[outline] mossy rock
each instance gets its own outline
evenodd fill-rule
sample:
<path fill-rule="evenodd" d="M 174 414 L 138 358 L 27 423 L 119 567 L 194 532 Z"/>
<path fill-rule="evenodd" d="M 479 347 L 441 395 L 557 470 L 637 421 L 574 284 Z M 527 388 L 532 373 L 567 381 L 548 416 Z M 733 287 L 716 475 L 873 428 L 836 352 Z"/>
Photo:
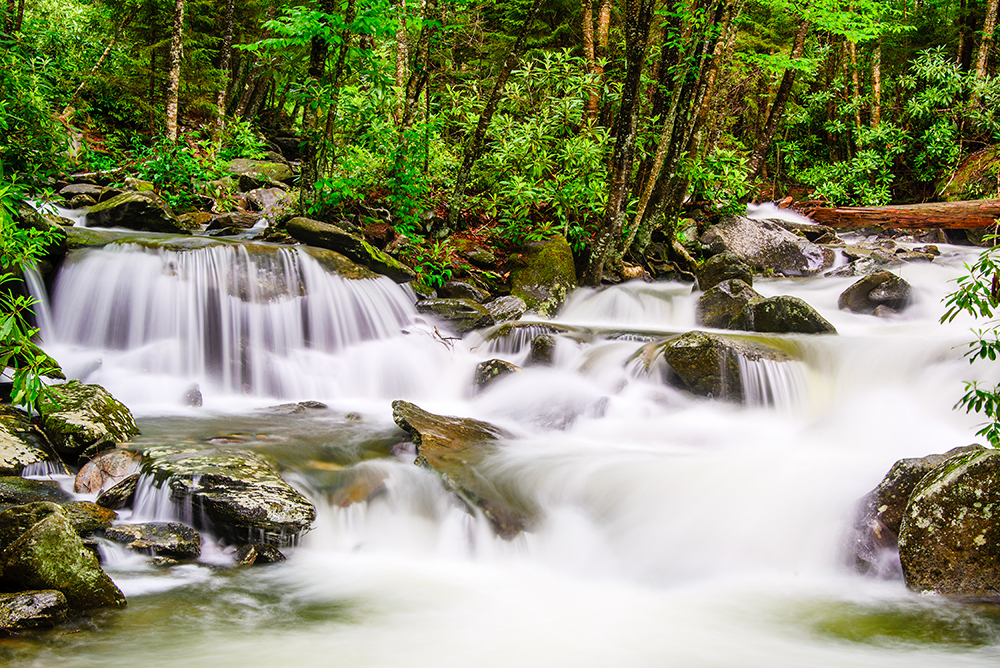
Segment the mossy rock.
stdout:
<path fill-rule="evenodd" d="M 800 298 L 789 296 L 778 296 L 765 299 L 748 301 L 729 324 L 729 329 L 765 333 L 837 334 L 836 328 L 812 307 Z"/>
<path fill-rule="evenodd" d="M 268 185 L 272 182 L 286 183 L 290 184 L 294 179 L 294 172 L 287 163 L 270 161 L 247 159 L 240 158 L 229 161 L 226 169 L 229 173 L 241 178 L 241 188 L 248 190 Z"/>
<path fill-rule="evenodd" d="M 28 414 L 19 409 L 3 404 L 0 408 L 0 475 L 19 475 L 26 466 L 53 459 L 51 445 L 42 433 L 35 428 Z"/>
<path fill-rule="evenodd" d="M 696 323 L 703 326 L 719 329 L 727 329 L 747 304 L 755 300 L 765 299 L 743 280 L 738 278 L 730 278 L 716 284 L 705 292 L 699 299 L 696 306 Z"/>
<path fill-rule="evenodd" d="M 449 324 L 456 332 L 463 333 L 493 325 L 495 321 L 492 315 L 483 305 L 467 299 L 430 299 L 417 302 L 415 306 L 419 312 L 433 315 Z"/>
<path fill-rule="evenodd" d="M 65 455 L 78 456 L 90 448 L 126 441 L 139 433 L 132 415 L 128 409 L 103 388 L 97 385 L 87 385 L 74 380 L 62 385 L 54 386 L 55 397 L 43 395 L 39 403 L 41 426 L 58 452 Z"/>
<path fill-rule="evenodd" d="M 372 278 L 377 278 L 379 275 L 367 267 L 357 263 L 338 252 L 313 246 L 304 246 L 303 250 L 311 257 L 318 261 L 327 270 L 349 280 L 356 280 Z"/>
<path fill-rule="evenodd" d="M 873 314 L 879 306 L 887 307 L 896 312 L 903 310 L 910 301 L 912 289 L 909 283 L 894 273 L 883 270 L 867 275 L 846 289 L 838 298 L 838 308 L 849 310 L 856 313 Z"/>
<path fill-rule="evenodd" d="M 103 533 L 106 539 L 124 546 L 126 550 L 143 554 L 160 555 L 179 560 L 189 560 L 198 558 L 201 553 L 201 537 L 195 529 L 177 522 L 152 522 L 139 524 L 119 525 L 107 528 Z"/>
<path fill-rule="evenodd" d="M 481 389 L 486 387 L 495 381 L 505 376 L 522 371 L 518 366 L 506 361 L 498 359 L 493 359 L 482 362 L 477 365 L 473 383 L 475 387 Z"/>
<path fill-rule="evenodd" d="M 380 274 L 386 275 L 399 283 L 404 283 L 415 279 L 415 274 L 412 270 L 388 255 L 367 243 L 364 239 L 351 234 L 332 224 L 301 217 L 289 219 L 285 225 L 286 232 L 297 240 L 309 245 L 336 251 Z"/>
<path fill-rule="evenodd" d="M 937 191 L 943 201 L 950 202 L 996 197 L 1000 186 L 1000 146 L 989 146 L 973 153 L 964 158 L 956 169 L 938 184 Z"/>
<path fill-rule="evenodd" d="M 72 501 L 61 505 L 62 510 L 79 536 L 86 536 L 110 527 L 118 517 L 117 513 L 113 510 L 89 501 Z"/>
<path fill-rule="evenodd" d="M 70 501 L 71 497 L 54 481 L 44 481 L 28 479 L 15 476 L 1 476 L 0 481 L 0 508 L 37 502 L 49 502 L 60 504 Z"/>
<path fill-rule="evenodd" d="M 88 212 L 88 223 L 95 227 L 123 227 L 127 229 L 175 234 L 190 234 L 193 228 L 175 216 L 166 202 L 154 193 L 129 191 L 93 206 Z"/>
<path fill-rule="evenodd" d="M 699 266 L 697 276 L 700 289 L 706 292 L 724 281 L 735 279 L 740 280 L 752 287 L 753 283 L 753 268 L 732 252 L 725 251 L 712 256 Z"/>
<path fill-rule="evenodd" d="M 511 294 L 524 300 L 528 308 L 546 317 L 554 315 L 562 305 L 569 293 L 577 287 L 575 267 L 571 248 L 565 237 L 558 235 L 548 240 L 530 243 L 511 257 L 510 288 Z"/>

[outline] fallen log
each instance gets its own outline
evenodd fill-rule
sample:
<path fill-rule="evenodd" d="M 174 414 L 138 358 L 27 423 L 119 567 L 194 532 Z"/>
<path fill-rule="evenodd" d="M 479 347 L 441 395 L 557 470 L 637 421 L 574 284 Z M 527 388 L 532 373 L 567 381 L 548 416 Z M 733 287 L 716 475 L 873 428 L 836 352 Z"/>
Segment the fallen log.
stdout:
<path fill-rule="evenodd" d="M 1000 215 L 1000 199 L 991 199 L 873 207 L 843 207 L 831 208 L 800 206 L 796 209 L 817 223 L 836 228 L 855 228 L 873 226 L 915 229 L 981 229 L 995 226 Z"/>

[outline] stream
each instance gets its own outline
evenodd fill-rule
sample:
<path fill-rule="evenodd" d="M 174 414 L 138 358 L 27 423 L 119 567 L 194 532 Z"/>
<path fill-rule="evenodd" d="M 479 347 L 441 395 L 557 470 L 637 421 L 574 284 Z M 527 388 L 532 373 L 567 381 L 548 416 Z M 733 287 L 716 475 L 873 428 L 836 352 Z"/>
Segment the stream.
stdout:
<path fill-rule="evenodd" d="M 963 359 L 971 319 L 941 325 L 942 299 L 978 249 L 943 245 L 935 262 L 906 264 L 893 270 L 914 287 L 914 303 L 899 317 L 883 319 L 837 310 L 837 298 L 856 278 L 758 279 L 753 287 L 765 296 L 788 294 L 803 298 L 838 328 L 838 336 L 784 335 L 800 363 L 753 370 L 753 406 L 695 398 L 668 386 L 659 372 L 642 373 L 631 359 L 644 342 L 694 329 L 697 294 L 687 284 L 638 282 L 574 292 L 554 321 L 573 330 L 559 338 L 552 367 L 529 366 L 477 393 L 471 386 L 476 364 L 494 357 L 525 365 L 529 339 L 522 335 L 490 341 L 479 332 L 457 339 L 413 308 L 413 292 L 384 278 L 349 281 L 328 272 L 317 259 L 295 249 L 150 237 L 146 240 L 72 252 L 40 313 L 43 343 L 71 377 L 103 385 L 134 412 L 142 433 L 135 442 L 227 444 L 265 454 L 317 507 L 317 521 L 282 564 L 232 569 L 232 550 L 207 539 L 200 562 L 161 570 L 108 547 L 104 567 L 129 599 L 127 609 L 101 612 L 75 629 L 0 641 L 0 664 L 15 667 L 345 666 L 616 667 L 992 666 L 1000 663 L 1000 608 L 911 593 L 900 579 L 871 579 L 854 573 L 847 550 L 856 504 L 900 458 L 938 453 L 974 442 L 978 418 L 953 409 L 967 379 L 997 380 L 996 370 Z M 489 420 L 513 434 L 487 463 L 492 476 L 533 499 L 543 511 L 538 526 L 508 542 L 495 537 L 487 521 L 462 511 L 431 472 L 415 466 L 407 435 L 392 423 L 390 403 L 409 400 L 430 412 Z M 330 496 L 351 466 L 385 477 L 385 492 L 368 502 L 341 507 Z M 166 519 L 179 511 L 160 499 L 132 519 Z M 204 405 L 186 406 L 183 398 L 196 384 Z M 326 409 L 288 406 L 299 401 L 323 401 Z"/>

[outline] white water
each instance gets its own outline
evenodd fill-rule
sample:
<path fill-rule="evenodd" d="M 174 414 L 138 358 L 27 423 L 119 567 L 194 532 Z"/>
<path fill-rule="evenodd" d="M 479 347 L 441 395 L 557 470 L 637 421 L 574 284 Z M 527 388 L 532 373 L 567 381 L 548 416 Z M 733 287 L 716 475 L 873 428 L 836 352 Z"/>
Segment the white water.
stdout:
<path fill-rule="evenodd" d="M 844 547 L 857 499 L 873 487 L 898 458 L 939 452 L 974 441 L 976 418 L 951 410 L 965 379 L 992 373 L 970 367 L 961 357 L 970 321 L 939 325 L 941 301 L 969 251 L 951 247 L 934 263 L 905 265 L 897 271 L 915 287 L 916 303 L 898 318 L 885 320 L 838 311 L 835 300 L 852 279 L 758 281 L 759 293 L 800 295 L 837 326 L 840 336 L 786 336 L 802 361 L 793 369 L 757 368 L 753 384 L 761 405 L 744 407 L 689 397 L 664 384 L 657 369 L 640 374 L 630 358 L 654 333 L 673 334 L 693 329 L 695 296 L 686 286 L 637 284 L 574 293 L 557 322 L 583 328 L 559 339 L 555 367 L 528 367 L 476 395 L 469 388 L 476 362 L 498 356 L 523 365 L 528 340 L 484 344 L 477 336 L 449 346 L 407 309 L 407 292 L 386 283 L 359 297 L 335 277 L 309 283 L 309 297 L 281 297 L 269 286 L 267 298 L 234 303 L 256 288 L 237 289 L 219 260 L 185 258 L 131 249 L 73 259 L 55 291 L 50 342 L 56 357 L 81 367 L 100 358 L 87 380 L 102 383 L 141 414 L 146 438 L 199 441 L 224 429 L 252 435 L 252 443 L 281 461 L 288 479 L 317 500 L 317 525 L 285 564 L 233 573 L 194 565 L 161 573 L 130 564 L 108 567 L 129 598 L 129 608 L 98 629 L 10 655 L 17 665 L 58 666 L 650 666 L 993 666 L 1000 660 L 1000 620 L 990 611 L 908 593 L 901 582 L 864 579 L 846 567 Z M 530 532 L 505 543 L 455 505 L 432 474 L 413 466 L 407 453 L 362 463 L 385 478 L 385 493 L 365 504 L 340 508 L 324 502 L 331 452 L 393 431 L 388 404 L 401 397 L 434 412 L 493 420 L 517 434 L 491 462 L 490 475 L 536 499 L 544 516 Z M 214 319 L 247 334 L 268 328 L 249 350 L 255 372 L 234 371 L 232 355 L 220 367 L 196 342 Z M 363 305 L 320 316 L 335 329 L 371 307 L 387 327 L 317 342 L 298 324 L 307 309 L 337 309 L 331 302 L 354 298 Z M 333 411 L 291 423 L 253 409 L 280 399 L 326 400 Z M 194 306 L 207 288 L 188 280 L 214 280 L 224 317 Z M 205 408 L 183 408 L 179 398 L 191 381 L 201 383 Z M 303 258 L 282 256 L 282 268 L 284 279 L 304 273 Z M 158 517 L 176 512 L 153 492 L 146 513 Z M 609 341 L 602 333 L 611 326 L 634 334 Z M 253 255 L 239 271 L 261 275 Z M 361 413 L 360 424 L 339 418 L 349 410 Z M 311 304 L 315 290 L 328 291 L 320 304 Z M 187 416 L 182 420 L 155 417 L 165 412 Z"/>

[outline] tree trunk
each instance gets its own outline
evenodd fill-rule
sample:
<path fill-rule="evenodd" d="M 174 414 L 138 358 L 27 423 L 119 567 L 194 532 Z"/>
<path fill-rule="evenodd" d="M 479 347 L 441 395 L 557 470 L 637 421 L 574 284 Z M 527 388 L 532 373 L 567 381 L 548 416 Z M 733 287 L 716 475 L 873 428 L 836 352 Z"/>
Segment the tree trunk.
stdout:
<path fill-rule="evenodd" d="M 73 104 L 77 99 L 89 80 L 97 73 L 117 42 L 120 36 L 128 25 L 133 19 L 135 12 L 131 11 L 126 17 L 117 29 L 110 42 L 89 73 L 81 82 L 63 109 L 62 115 L 66 116 Z"/>
<path fill-rule="evenodd" d="M 760 171 L 772 142 L 779 123 L 782 119 L 794 81 L 796 72 L 794 68 L 787 68 L 784 72 L 761 135 L 751 156 L 748 167 L 748 179 L 753 180 Z M 790 56 L 794 60 L 801 58 L 810 23 L 804 20 L 795 35 Z"/>
<path fill-rule="evenodd" d="M 182 41 L 185 0 L 175 0 L 175 6 L 171 37 L 170 56 L 170 66 L 166 104 L 166 136 L 169 141 L 176 141 L 178 133 L 177 119 L 178 113 L 178 101 L 181 63 L 183 54 L 183 45 Z"/>
<path fill-rule="evenodd" d="M 217 147 L 221 145 L 222 134 L 225 128 L 226 108 L 226 96 L 231 78 L 232 44 L 233 40 L 235 0 L 227 0 L 223 41 L 220 52 L 220 59 L 219 68 L 222 73 L 222 77 L 216 99 L 217 115 L 215 126 L 215 139 Z"/>
<path fill-rule="evenodd" d="M 982 229 L 994 227 L 1000 214 L 1000 200 L 995 199 L 874 207 L 850 207 L 802 209 L 803 213 L 810 216 L 817 223 L 839 228 L 855 228 L 875 225 L 911 229 Z"/>
<path fill-rule="evenodd" d="M 246 72 L 243 78 L 242 89 L 238 101 L 232 113 L 232 116 L 245 117 L 250 101 L 251 96 L 255 88 L 255 84 L 263 68 L 263 64 L 259 57 L 255 57 L 245 66 Z M 265 22 L 271 19 L 275 16 L 276 10 L 276 5 L 272 2 L 268 7 L 265 13 Z M 266 30 L 261 34 L 261 39 L 265 39 L 270 36 Z M 324 1 L 323 6 L 326 12 L 327 3 Z M 331 4 L 329 12 L 333 9 Z"/>
<path fill-rule="evenodd" d="M 406 0 L 399 0 L 398 4 L 399 24 L 396 35 L 395 81 L 397 90 L 396 121 L 401 119 L 405 102 L 405 87 L 408 77 L 409 43 L 406 20 Z"/>
<path fill-rule="evenodd" d="M 592 242 L 590 255 L 583 276 L 583 284 L 596 285 L 600 283 L 605 262 L 621 235 L 630 191 L 636 135 L 636 117 L 639 107 L 642 75 L 651 24 L 654 0 L 624 0 L 624 26 L 626 49 L 626 74 L 623 84 L 619 112 L 615 124 L 616 140 L 609 172 L 609 196 L 602 222 Z"/>
<path fill-rule="evenodd" d="M 591 126 L 596 121 L 598 114 L 598 104 L 599 100 L 597 91 L 598 85 L 596 79 L 597 64 L 595 50 L 593 12 L 593 0 L 582 0 L 582 43 L 585 61 L 590 82 L 588 86 L 584 103 L 583 122 L 584 126 Z"/>
<path fill-rule="evenodd" d="M 6 7 L 6 13 L 4 17 L 4 22 L 3 27 L 5 33 L 12 34 L 15 23 L 15 0 L 7 0 Z"/>
<path fill-rule="evenodd" d="M 22 29 L 24 12 L 25 6 L 25 0 L 19 0 L 18 3 L 17 15 L 14 24 L 13 29 L 13 33 L 20 33 Z"/>
<path fill-rule="evenodd" d="M 439 27 L 437 19 L 438 9 L 438 0 L 426 0 L 424 11 L 423 23 L 416 47 L 417 51 L 413 68 L 406 82 L 404 105 L 400 120 L 399 128 L 403 143 L 405 144 L 405 134 L 411 127 L 416 114 L 419 99 L 429 79 L 430 69 L 430 48 L 432 35 L 437 32 Z"/>
<path fill-rule="evenodd" d="M 976 61 L 975 74 L 977 78 L 982 79 L 986 77 L 989 57 L 993 44 L 997 17 L 998 5 L 998 0 L 987 0 L 981 40 Z"/>
<path fill-rule="evenodd" d="M 463 162 L 457 173 L 455 186 L 451 197 L 447 223 L 449 228 L 455 229 L 459 219 L 462 202 L 472 169 L 482 152 L 482 147 L 489 125 L 499 103 L 505 86 L 512 71 L 519 61 L 529 32 L 542 0 L 534 0 L 520 27 L 516 41 L 505 59 L 486 104 L 478 120 L 476 129 L 463 157 Z"/>
<path fill-rule="evenodd" d="M 882 95 L 882 76 L 881 72 L 882 42 L 880 37 L 876 42 L 872 58 L 872 109 L 871 124 L 872 128 L 877 128 L 880 123 L 881 117 Z"/>
<path fill-rule="evenodd" d="M 861 96 L 861 92 L 856 43 L 848 39 L 846 43 L 847 52 L 849 57 L 852 86 L 852 98 L 854 110 L 855 122 L 857 128 L 861 128 L 861 106 L 860 102 Z"/>

